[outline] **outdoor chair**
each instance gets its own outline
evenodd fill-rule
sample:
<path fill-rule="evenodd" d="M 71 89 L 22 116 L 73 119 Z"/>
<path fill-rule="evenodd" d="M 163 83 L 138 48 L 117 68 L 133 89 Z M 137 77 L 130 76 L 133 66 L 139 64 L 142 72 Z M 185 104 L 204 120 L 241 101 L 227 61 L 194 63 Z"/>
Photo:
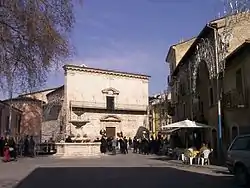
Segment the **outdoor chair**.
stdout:
<path fill-rule="evenodd" d="M 191 166 L 193 163 L 193 161 L 194 157 L 191 151 L 187 150 L 184 152 L 185 153 L 181 155 L 181 157 L 184 163 L 189 163 Z"/>
<path fill-rule="evenodd" d="M 208 149 L 204 150 L 202 154 L 204 156 L 198 159 L 201 159 L 201 164 L 202 166 L 206 164 L 209 165 L 210 163 L 209 159 L 209 155 L 210 155 L 212 151 Z"/>

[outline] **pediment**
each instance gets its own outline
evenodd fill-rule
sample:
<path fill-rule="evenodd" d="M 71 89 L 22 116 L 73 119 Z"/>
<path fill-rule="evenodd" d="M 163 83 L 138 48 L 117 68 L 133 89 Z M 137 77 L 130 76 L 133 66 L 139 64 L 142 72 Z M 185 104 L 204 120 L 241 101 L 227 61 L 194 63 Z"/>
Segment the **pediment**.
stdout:
<path fill-rule="evenodd" d="M 119 117 L 111 115 L 107 115 L 109 116 L 105 116 L 100 119 L 100 121 L 107 122 L 121 122 L 121 119 Z"/>
<path fill-rule="evenodd" d="M 102 91 L 103 94 L 114 95 L 119 95 L 120 92 L 116 89 L 111 87 L 104 89 Z"/>

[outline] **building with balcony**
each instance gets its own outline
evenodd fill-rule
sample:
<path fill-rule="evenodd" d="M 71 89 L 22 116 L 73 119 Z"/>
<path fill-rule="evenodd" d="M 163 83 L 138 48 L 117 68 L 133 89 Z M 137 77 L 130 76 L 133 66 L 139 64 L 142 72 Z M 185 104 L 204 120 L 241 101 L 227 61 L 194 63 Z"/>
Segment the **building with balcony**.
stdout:
<path fill-rule="evenodd" d="M 250 70 L 250 40 L 246 40 L 242 45 L 238 47 L 235 51 L 228 56 L 228 61 L 226 65 L 226 70 L 223 82 L 223 108 L 224 120 L 225 124 L 228 128 L 227 133 L 228 141 L 232 141 L 238 134 L 250 134 L 250 115 L 249 117 L 250 111 L 249 105 L 250 99 L 250 77 L 248 74 Z"/>
<path fill-rule="evenodd" d="M 174 105 L 175 107 L 178 96 L 177 92 L 180 92 L 177 90 L 176 77 L 174 76 L 172 76 L 176 68 L 183 57 L 195 40 L 197 38 L 191 38 L 191 39 L 183 41 L 180 42 L 171 46 L 170 47 L 167 56 L 165 60 L 169 65 L 170 74 L 168 75 L 167 79 L 168 85 L 171 89 L 170 88 L 171 94 L 171 103 L 173 107 Z M 178 113 L 172 116 L 172 121 L 175 122 L 179 121 Z"/>
<path fill-rule="evenodd" d="M 173 122 L 176 122 L 188 119 L 210 125 L 211 129 L 204 130 L 202 134 L 202 140 L 205 141 L 210 142 L 213 148 L 216 148 L 218 120 L 217 102 L 218 100 L 216 79 L 213 78 L 213 74 L 215 58 L 215 48 L 216 32 L 219 35 L 225 31 L 230 26 L 226 25 L 227 18 L 222 18 L 210 22 L 205 26 L 197 37 L 186 43 L 190 45 L 189 46 L 184 54 L 182 52 L 178 55 L 178 51 L 173 51 L 172 47 L 170 48 L 166 60 L 169 64 L 171 74 L 169 80 L 170 80 L 169 84 L 172 91 L 172 100 L 175 110 L 173 118 Z M 247 120 L 239 117 L 238 121 L 231 119 L 238 113 L 247 107 L 245 107 L 246 95 L 247 90 L 246 81 L 243 82 L 244 88 L 244 92 L 239 92 L 236 88 L 235 82 L 240 86 L 240 77 L 247 79 L 247 75 L 243 75 L 243 72 L 247 71 L 247 67 L 236 73 L 233 68 L 232 57 L 238 58 L 243 61 L 245 57 L 244 53 L 240 53 L 239 50 L 242 46 L 246 46 L 247 41 L 246 40 L 250 38 L 250 23 L 248 19 L 242 19 L 238 22 L 235 22 L 233 26 L 231 26 L 233 36 L 227 45 L 227 50 L 225 55 L 226 59 L 226 68 L 223 77 L 223 92 L 222 125 L 222 136 L 224 144 L 228 144 L 232 139 L 232 135 L 236 134 L 235 127 L 244 126 L 241 130 L 243 132 L 247 132 L 246 124 Z M 201 44 L 203 42 L 205 51 L 200 53 L 199 58 L 197 55 L 197 45 Z M 175 56 L 182 56 L 178 62 L 173 58 Z M 244 63 L 239 64 L 240 60 L 237 60 L 237 65 L 241 67 Z M 206 54 L 209 49 L 210 55 Z M 242 109 L 235 109 L 236 106 Z M 250 60 L 244 60 L 246 63 Z M 222 50 L 219 46 L 218 50 Z M 237 81 L 235 80 L 237 76 Z"/>
<path fill-rule="evenodd" d="M 148 127 L 148 118 L 147 114 L 148 106 L 148 90 L 149 76 L 145 75 L 122 72 L 110 70 L 104 70 L 82 66 L 68 65 L 64 65 L 65 74 L 64 95 L 65 123 L 66 135 L 86 135 L 90 138 L 94 139 L 100 136 L 100 130 L 106 130 L 107 136 L 116 136 L 118 132 L 123 132 L 123 135 L 130 137 L 135 136 L 139 127 Z"/>

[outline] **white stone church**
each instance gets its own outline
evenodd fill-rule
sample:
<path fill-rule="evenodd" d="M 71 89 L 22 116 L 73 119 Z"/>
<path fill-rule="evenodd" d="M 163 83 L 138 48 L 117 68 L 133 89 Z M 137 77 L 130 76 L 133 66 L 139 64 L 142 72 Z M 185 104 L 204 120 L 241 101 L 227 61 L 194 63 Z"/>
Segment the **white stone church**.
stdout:
<path fill-rule="evenodd" d="M 64 85 L 46 93 L 47 103 L 44 109 L 44 113 L 45 117 L 42 126 L 42 140 L 47 140 L 51 137 L 57 138 L 56 137 L 63 134 L 67 136 L 82 137 L 87 137 L 92 140 L 100 137 L 100 130 L 106 130 L 107 136 L 116 136 L 118 132 L 122 132 L 124 136 L 131 137 L 135 136 L 139 127 L 148 127 L 148 121 L 147 111 L 148 105 L 148 85 L 150 77 L 146 75 L 123 72 L 110 70 L 106 70 L 94 68 L 90 68 L 85 66 L 65 65 L 64 67 L 65 75 L 65 80 Z"/>

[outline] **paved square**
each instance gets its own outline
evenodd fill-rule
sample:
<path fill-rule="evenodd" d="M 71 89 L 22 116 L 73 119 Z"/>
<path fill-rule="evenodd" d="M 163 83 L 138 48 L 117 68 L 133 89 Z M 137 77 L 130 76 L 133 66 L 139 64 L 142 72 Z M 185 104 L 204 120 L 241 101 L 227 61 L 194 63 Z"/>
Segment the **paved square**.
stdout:
<path fill-rule="evenodd" d="M 214 170 L 207 168 L 200 168 L 176 165 L 168 161 L 156 160 L 156 157 L 150 156 L 145 156 L 133 154 L 128 155 L 106 156 L 93 159 L 59 159 L 48 157 L 44 157 L 32 159 L 21 159 L 15 163 L 0 164 L 1 171 L 0 176 L 0 187 L 8 188 L 17 185 L 17 188 L 53 188 L 58 187 L 62 188 L 77 187 L 98 188 L 103 187 L 126 188 L 141 187 L 145 188 L 162 187 L 197 187 L 208 188 L 225 187 L 229 188 L 234 187 L 232 177 L 222 174 L 218 174 Z"/>

